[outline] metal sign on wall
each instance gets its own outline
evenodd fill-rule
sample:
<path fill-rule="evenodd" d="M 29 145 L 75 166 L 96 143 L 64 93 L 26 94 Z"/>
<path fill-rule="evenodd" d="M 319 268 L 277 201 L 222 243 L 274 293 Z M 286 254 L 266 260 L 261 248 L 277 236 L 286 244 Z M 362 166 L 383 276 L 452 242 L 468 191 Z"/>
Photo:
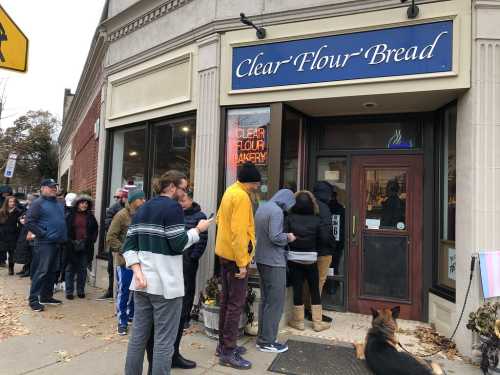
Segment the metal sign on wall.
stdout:
<path fill-rule="evenodd" d="M 28 39 L 0 5 L 0 68 L 4 68 L 22 72 L 26 72 L 27 68 L 28 50 Z"/>
<path fill-rule="evenodd" d="M 453 22 L 450 20 L 430 23 L 337 35 L 237 47 L 233 48 L 232 65 L 232 90 L 239 90 L 360 79 L 412 75 L 432 73 L 449 72 L 453 70 Z"/>

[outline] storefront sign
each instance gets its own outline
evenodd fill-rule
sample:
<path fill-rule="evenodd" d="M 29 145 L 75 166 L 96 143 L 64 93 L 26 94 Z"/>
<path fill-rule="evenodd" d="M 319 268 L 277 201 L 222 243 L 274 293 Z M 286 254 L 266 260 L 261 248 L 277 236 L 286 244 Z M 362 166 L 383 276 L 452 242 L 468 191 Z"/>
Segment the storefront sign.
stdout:
<path fill-rule="evenodd" d="M 432 23 L 339 35 L 238 47 L 233 48 L 232 77 L 232 89 L 237 90 L 357 79 L 411 75 L 452 71 L 453 21 L 442 21 Z"/>

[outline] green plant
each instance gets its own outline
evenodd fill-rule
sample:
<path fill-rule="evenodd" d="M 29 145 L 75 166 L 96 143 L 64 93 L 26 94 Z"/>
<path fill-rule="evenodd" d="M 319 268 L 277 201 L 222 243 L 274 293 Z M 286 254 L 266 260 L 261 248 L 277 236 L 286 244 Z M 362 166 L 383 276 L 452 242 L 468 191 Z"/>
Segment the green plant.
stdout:
<path fill-rule="evenodd" d="M 468 329 L 479 334 L 481 342 L 480 351 L 481 349 L 481 360 L 480 367 L 484 375 L 489 374 L 489 369 L 496 369 L 499 362 L 500 340 L 500 320 L 498 319 L 498 315 L 500 308 L 500 303 L 486 303 L 481 306 L 474 312 L 469 315 L 469 320 L 467 324 Z"/>
<path fill-rule="evenodd" d="M 499 318 L 500 308 L 500 303 L 498 302 L 496 303 L 486 303 L 482 305 L 474 312 L 470 313 L 469 318 L 467 325 L 467 328 L 472 331 L 477 333 L 482 336 L 489 337 L 495 337 L 495 321 Z"/>
<path fill-rule="evenodd" d="M 255 301 L 256 297 L 256 294 L 251 286 L 248 286 L 247 295 L 247 296 L 244 309 L 247 317 L 247 322 L 248 324 L 252 324 L 254 320 L 254 314 L 252 310 L 252 306 Z"/>
<path fill-rule="evenodd" d="M 203 295 L 203 303 L 214 304 L 217 306 L 220 304 L 220 296 L 221 290 L 220 292 L 219 285 L 220 281 L 218 277 L 214 276 L 213 277 L 207 280 L 206 286 Z"/>

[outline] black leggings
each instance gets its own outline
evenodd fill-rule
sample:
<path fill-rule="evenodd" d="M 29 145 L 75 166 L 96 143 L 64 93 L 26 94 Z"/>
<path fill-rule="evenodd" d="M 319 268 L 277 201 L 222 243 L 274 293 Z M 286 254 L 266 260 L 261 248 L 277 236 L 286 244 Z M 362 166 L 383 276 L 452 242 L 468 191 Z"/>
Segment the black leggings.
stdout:
<path fill-rule="evenodd" d="M 321 305 L 321 299 L 319 291 L 319 275 L 317 263 L 307 264 L 298 263 L 291 261 L 288 262 L 290 280 L 293 288 L 293 293 L 294 305 L 298 306 L 303 305 L 303 287 L 304 281 L 307 281 L 311 297 L 311 305 Z"/>

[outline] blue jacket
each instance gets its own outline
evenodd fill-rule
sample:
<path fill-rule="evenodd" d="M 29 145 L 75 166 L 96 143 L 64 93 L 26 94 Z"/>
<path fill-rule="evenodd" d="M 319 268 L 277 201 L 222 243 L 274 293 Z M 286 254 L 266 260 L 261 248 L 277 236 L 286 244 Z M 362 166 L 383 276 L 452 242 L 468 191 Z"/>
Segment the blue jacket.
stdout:
<path fill-rule="evenodd" d="M 194 201 L 191 208 L 184 210 L 185 225 L 187 230 L 194 228 L 198 225 L 199 221 L 203 219 L 207 219 L 206 215 L 201 211 L 201 207 Z M 185 254 L 191 258 L 196 260 L 200 259 L 204 252 L 207 245 L 208 235 L 207 231 L 200 234 L 200 240 L 195 244 L 185 251 Z"/>
<path fill-rule="evenodd" d="M 63 203 L 58 202 L 55 197 L 47 197 L 41 196 L 32 203 L 27 214 L 27 225 L 28 230 L 35 234 L 38 241 L 49 242 L 62 242 L 67 240 L 67 230 L 64 212 L 64 208 Z"/>

